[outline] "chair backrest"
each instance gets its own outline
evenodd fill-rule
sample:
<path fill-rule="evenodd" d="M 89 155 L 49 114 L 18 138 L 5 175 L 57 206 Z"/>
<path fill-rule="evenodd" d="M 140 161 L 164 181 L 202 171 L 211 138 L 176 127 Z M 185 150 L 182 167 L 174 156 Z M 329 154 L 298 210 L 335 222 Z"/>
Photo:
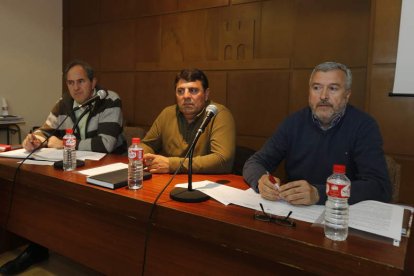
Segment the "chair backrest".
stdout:
<path fill-rule="evenodd" d="M 392 203 L 397 203 L 399 199 L 399 192 L 401 173 L 401 165 L 396 162 L 395 159 L 388 155 L 385 155 L 385 157 L 387 165 L 388 172 L 392 186 L 393 191 L 392 196 Z"/>
<path fill-rule="evenodd" d="M 243 167 L 248 158 L 254 154 L 255 152 L 256 151 L 247 147 L 241 146 L 236 146 L 235 158 L 233 168 L 233 174 L 240 175 L 242 175 L 243 171 Z"/>
<path fill-rule="evenodd" d="M 123 131 L 125 138 L 127 142 L 128 147 L 130 146 L 132 139 L 132 138 L 137 137 L 143 139 L 146 133 L 146 131 L 145 129 L 141 127 L 131 126 L 124 126 L 124 130 Z"/>

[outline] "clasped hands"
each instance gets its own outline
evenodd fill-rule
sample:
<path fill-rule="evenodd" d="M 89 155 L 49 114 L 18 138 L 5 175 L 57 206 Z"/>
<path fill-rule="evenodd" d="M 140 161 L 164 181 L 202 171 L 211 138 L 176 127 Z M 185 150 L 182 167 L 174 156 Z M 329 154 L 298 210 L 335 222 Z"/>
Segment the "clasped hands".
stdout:
<path fill-rule="evenodd" d="M 310 184 L 305 180 L 294 181 L 282 184 L 279 178 L 274 177 L 270 175 L 265 174 L 259 179 L 258 183 L 258 187 L 260 195 L 265 199 L 274 201 L 282 199 L 294 205 L 311 205 L 317 203 L 319 200 L 319 194 L 317 188 Z M 277 183 L 272 183 L 271 178 L 273 178 Z"/>

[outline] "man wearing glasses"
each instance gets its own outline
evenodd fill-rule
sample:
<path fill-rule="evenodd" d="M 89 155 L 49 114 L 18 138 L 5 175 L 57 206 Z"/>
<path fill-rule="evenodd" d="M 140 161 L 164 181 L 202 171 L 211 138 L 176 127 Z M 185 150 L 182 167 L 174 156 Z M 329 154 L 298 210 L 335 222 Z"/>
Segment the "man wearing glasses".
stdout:
<path fill-rule="evenodd" d="M 391 186 L 382 147 L 382 138 L 377 124 L 374 119 L 365 113 L 348 104 L 351 93 L 352 76 L 351 72 L 345 65 L 334 62 L 325 62 L 315 67 L 311 75 L 309 83 L 309 106 L 289 116 L 279 127 L 261 149 L 252 156 L 244 165 L 243 176 L 253 189 L 260 193 L 263 198 L 270 200 L 277 200 L 282 199 L 292 204 L 324 204 L 326 200 L 326 178 L 331 175 L 334 164 L 342 164 L 346 166 L 346 174 L 351 181 L 351 195 L 349 199 L 350 204 L 365 200 L 374 200 L 389 202 L 391 198 Z M 285 159 L 286 182 L 282 183 L 280 179 L 266 173 L 274 171 L 278 166 Z"/>
<path fill-rule="evenodd" d="M 141 145 L 144 150 L 144 161 L 151 173 L 173 173 L 184 159 L 189 147 L 194 139 L 196 133 L 206 115 L 206 107 L 211 104 L 215 105 L 218 111 L 199 138 L 193 153 L 192 169 L 193 173 L 231 173 L 235 151 L 235 124 L 231 112 L 224 106 L 210 101 L 208 79 L 202 71 L 197 69 L 184 69 L 175 77 L 175 86 L 176 104 L 165 108 L 158 116 L 142 141 Z M 188 168 L 188 158 L 184 163 L 180 172 L 186 172 Z"/>

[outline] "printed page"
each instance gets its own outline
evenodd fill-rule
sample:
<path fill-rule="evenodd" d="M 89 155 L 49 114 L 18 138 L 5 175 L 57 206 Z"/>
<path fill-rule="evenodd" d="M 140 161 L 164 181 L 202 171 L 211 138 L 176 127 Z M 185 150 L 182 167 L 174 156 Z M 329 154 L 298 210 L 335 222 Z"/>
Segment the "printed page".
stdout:
<path fill-rule="evenodd" d="M 350 206 L 350 210 L 349 227 L 390 238 L 399 241 L 401 240 L 401 233 L 404 208 L 400 206 L 392 204 L 382 203 L 383 202 L 368 200 L 370 201 L 364 201 Z"/>

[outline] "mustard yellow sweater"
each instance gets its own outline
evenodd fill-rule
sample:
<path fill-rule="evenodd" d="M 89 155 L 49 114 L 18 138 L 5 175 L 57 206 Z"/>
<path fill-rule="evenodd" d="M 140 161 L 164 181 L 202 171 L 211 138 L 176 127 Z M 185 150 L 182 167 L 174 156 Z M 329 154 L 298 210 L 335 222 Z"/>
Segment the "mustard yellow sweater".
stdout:
<path fill-rule="evenodd" d="M 178 167 L 193 140 L 195 135 L 205 116 L 205 109 L 200 113 L 192 123 L 188 124 L 176 104 L 165 108 L 158 116 L 142 141 L 141 145 L 144 149 L 144 153 L 153 153 L 162 155 L 169 158 L 170 172 L 174 172 Z M 235 125 L 233 117 L 229 109 L 224 106 L 216 103 L 218 111 L 209 124 L 201 135 L 194 150 L 192 168 L 194 173 L 216 174 L 225 173 L 231 173 L 235 154 Z M 188 172 L 188 159 L 186 159 L 180 172 Z"/>

